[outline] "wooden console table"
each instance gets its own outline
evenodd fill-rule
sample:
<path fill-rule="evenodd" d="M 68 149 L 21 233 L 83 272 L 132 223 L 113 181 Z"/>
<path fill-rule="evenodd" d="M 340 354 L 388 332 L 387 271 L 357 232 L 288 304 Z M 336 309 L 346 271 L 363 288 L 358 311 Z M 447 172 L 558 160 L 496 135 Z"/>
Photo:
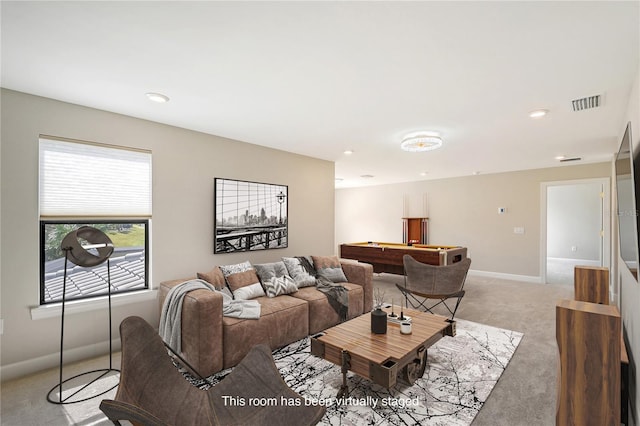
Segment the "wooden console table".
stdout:
<path fill-rule="evenodd" d="M 621 420 L 621 347 L 620 343 L 621 329 L 621 321 L 618 309 L 614 306 L 571 300 L 560 300 L 556 307 L 556 337 L 559 353 L 559 382 L 556 425 L 562 426 L 579 425 L 619 425 Z"/>
<path fill-rule="evenodd" d="M 576 266 L 574 270 L 574 297 L 576 301 L 595 303 L 606 305 L 610 305 L 609 290 L 609 270 L 605 267 L 583 266 Z M 629 360 L 622 331 L 620 332 L 620 422 L 628 425 L 629 369 Z"/>
<path fill-rule="evenodd" d="M 574 284 L 575 300 L 609 305 L 609 270 L 605 267 L 581 266 L 574 267 Z"/>

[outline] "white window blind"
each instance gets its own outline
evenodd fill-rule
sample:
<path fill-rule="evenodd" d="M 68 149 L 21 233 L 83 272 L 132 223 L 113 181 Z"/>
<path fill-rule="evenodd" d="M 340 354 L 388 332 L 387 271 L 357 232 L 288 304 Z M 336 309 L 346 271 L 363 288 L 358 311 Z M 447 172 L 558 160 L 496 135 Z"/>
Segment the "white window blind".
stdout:
<path fill-rule="evenodd" d="M 66 217 L 104 216 L 150 217 L 152 205 L 151 200 L 151 153 L 95 144 L 65 141 L 41 137 L 39 146 L 40 166 L 39 186 L 40 217 Z"/>

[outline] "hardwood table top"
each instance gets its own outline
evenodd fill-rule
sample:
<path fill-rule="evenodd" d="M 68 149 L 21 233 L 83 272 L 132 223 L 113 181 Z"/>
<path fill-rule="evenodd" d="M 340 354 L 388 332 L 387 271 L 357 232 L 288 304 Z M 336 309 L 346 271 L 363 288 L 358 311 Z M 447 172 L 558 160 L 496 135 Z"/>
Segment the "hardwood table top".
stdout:
<path fill-rule="evenodd" d="M 388 321 L 387 334 L 375 334 L 371 332 L 370 319 L 371 314 L 367 313 L 326 330 L 317 339 L 325 344 L 347 351 L 352 355 L 356 355 L 375 363 L 380 364 L 389 359 L 401 360 L 410 353 L 415 351 L 421 346 L 430 346 L 442 337 L 450 325 L 446 317 L 405 308 L 404 313 L 412 318 L 412 334 L 401 334 L 399 324 Z M 400 315 L 400 309 L 397 305 L 394 309 L 396 314 Z M 385 309 L 387 313 L 391 311 L 390 307 Z"/>

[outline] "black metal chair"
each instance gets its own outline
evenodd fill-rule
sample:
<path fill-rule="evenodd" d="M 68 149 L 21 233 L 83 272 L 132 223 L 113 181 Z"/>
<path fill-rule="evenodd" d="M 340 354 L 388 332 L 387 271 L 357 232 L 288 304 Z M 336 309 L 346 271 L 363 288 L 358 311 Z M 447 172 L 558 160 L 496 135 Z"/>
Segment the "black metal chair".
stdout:
<path fill-rule="evenodd" d="M 451 265 L 437 266 L 419 262 L 409 255 L 403 255 L 403 261 L 405 273 L 404 278 L 404 286 L 395 284 L 405 297 L 408 306 L 433 313 L 432 309 L 442 304 L 449 312 L 451 316 L 450 320 L 453 320 L 462 298 L 465 294 L 464 285 L 472 259 L 467 258 Z M 456 303 L 453 309 L 447 304 L 447 300 L 456 298 Z"/>

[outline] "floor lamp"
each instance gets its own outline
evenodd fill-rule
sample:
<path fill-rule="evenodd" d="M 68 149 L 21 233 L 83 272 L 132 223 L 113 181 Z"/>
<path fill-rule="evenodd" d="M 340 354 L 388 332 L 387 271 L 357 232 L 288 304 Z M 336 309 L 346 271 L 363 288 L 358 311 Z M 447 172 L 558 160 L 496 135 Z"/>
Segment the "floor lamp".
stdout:
<path fill-rule="evenodd" d="M 60 344 L 59 379 L 59 383 L 51 389 L 47 395 L 47 401 L 56 404 L 66 404 L 82 402 L 104 394 L 115 388 L 117 384 L 102 392 L 82 399 L 69 400 L 111 372 L 121 371 L 113 368 L 112 363 L 111 287 L 109 258 L 114 250 L 113 243 L 106 234 L 95 228 L 88 226 L 83 226 L 69 233 L 62 239 L 61 248 L 65 255 L 62 302 Z M 64 331 L 67 267 L 69 260 L 77 266 L 88 267 L 94 267 L 107 261 L 107 276 L 109 323 L 109 368 L 93 370 L 73 376 L 63 381 L 63 365 Z M 98 373 L 103 373 L 82 386 L 64 399 L 62 385 L 79 377 Z M 59 396 L 57 400 L 53 398 L 52 394 L 57 388 Z"/>

